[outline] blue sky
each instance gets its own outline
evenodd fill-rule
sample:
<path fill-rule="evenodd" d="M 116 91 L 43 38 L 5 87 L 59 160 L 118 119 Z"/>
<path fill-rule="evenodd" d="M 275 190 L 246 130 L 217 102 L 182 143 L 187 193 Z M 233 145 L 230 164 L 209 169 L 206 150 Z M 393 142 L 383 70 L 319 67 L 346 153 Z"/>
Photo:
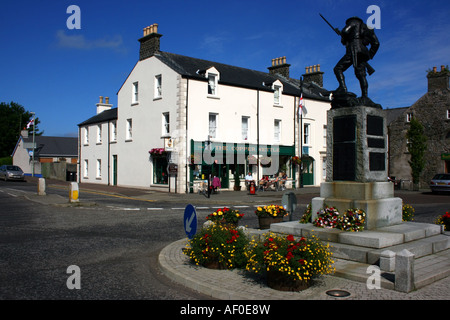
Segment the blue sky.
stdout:
<path fill-rule="evenodd" d="M 0 102 L 15 101 L 36 114 L 41 120 L 40 129 L 48 136 L 76 136 L 79 123 L 95 115 L 99 95 L 109 96 L 112 104 L 117 107 L 117 92 L 138 59 L 140 38 L 144 27 L 158 22 L 161 35 L 161 50 L 267 72 L 273 58 L 287 56 L 291 77 L 298 78 L 304 73 L 306 66 L 320 64 L 324 75 L 324 87 L 331 90 L 338 86 L 332 70 L 345 51 L 338 37 L 319 17 L 320 12 L 340 30 L 348 17 L 358 16 L 365 21 L 372 15 L 366 12 L 369 5 L 377 5 L 381 10 L 381 29 L 375 31 L 381 44 L 378 54 L 371 63 L 377 72 L 369 78 L 369 96 L 385 108 L 410 106 L 427 91 L 426 69 L 450 64 L 450 2 L 433 0 L 423 1 L 378 1 L 322 0 L 310 1 L 292 0 L 268 1 L 264 0 L 190 1 L 183 0 L 137 1 L 70 0 L 12 1 L 0 0 L 0 38 L 1 42 L 0 75 Z M 66 22 L 71 15 L 65 12 L 71 4 L 79 6 L 81 13 L 81 29 L 67 29 Z M 346 72 L 349 90 L 360 94 L 359 86 L 354 78 L 353 69 Z"/>

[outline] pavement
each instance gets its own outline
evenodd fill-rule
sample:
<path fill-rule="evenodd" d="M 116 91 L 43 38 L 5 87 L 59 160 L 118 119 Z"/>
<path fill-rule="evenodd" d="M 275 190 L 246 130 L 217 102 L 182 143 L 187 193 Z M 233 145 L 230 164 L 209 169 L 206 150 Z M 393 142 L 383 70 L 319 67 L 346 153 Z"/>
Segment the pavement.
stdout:
<path fill-rule="evenodd" d="M 369 289 L 368 282 L 371 273 L 367 273 L 367 265 L 336 259 L 336 274 L 323 276 L 315 281 L 313 286 L 301 292 L 285 292 L 274 290 L 268 287 L 260 277 L 250 277 L 241 270 L 213 270 L 195 266 L 189 263 L 187 256 L 183 254 L 182 249 L 187 245 L 187 239 L 181 239 L 170 244 L 161 250 L 159 257 L 161 271 L 171 280 L 215 299 L 226 300 L 446 300 L 450 299 L 450 249 L 442 251 L 438 257 L 439 261 L 424 257 L 416 260 L 415 265 L 416 269 L 439 268 L 445 269 L 437 281 L 424 285 L 408 294 L 390 289 L 389 280 L 383 278 L 381 288 Z M 80 191 L 80 203 L 69 204 L 67 198 L 48 192 L 46 196 L 29 193 L 25 196 L 30 200 L 45 204 L 62 205 L 93 205 L 81 200 L 83 191 L 102 193 L 114 196 L 146 201 L 157 201 L 183 203 L 218 205 L 256 205 L 281 203 L 282 195 L 286 192 L 293 192 L 300 203 L 309 203 L 310 199 L 319 193 L 319 187 L 307 187 L 295 190 L 287 190 L 282 192 L 266 191 L 251 195 L 246 191 L 222 191 L 207 198 L 198 194 L 181 194 L 153 191 L 147 189 L 131 188 L 83 183 L 79 185 Z M 68 188 L 68 182 L 53 180 L 47 180 L 47 187 Z M 337 297 L 326 294 L 331 290 L 342 290 L 350 294 L 345 297 Z M 37 178 L 27 178 L 32 183 Z"/>

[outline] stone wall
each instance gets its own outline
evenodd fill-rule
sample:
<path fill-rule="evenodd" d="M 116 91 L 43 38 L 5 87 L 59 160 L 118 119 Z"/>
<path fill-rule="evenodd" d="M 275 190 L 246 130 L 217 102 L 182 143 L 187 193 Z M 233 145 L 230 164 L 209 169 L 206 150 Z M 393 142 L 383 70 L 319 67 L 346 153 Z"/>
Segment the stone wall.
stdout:
<path fill-rule="evenodd" d="M 427 188 L 429 182 L 436 173 L 443 172 L 445 168 L 445 164 L 441 157 L 442 153 L 450 153 L 450 119 L 447 119 L 447 113 L 450 108 L 450 89 L 430 91 L 423 96 L 389 125 L 389 149 L 390 175 L 395 177 L 399 180 L 412 180 L 411 170 L 408 162 L 410 158 L 407 147 L 406 134 L 409 129 L 409 122 L 406 121 L 408 113 L 418 120 L 424 127 L 427 138 L 427 150 L 425 156 L 426 164 L 421 176 L 419 187 L 423 188 Z"/>

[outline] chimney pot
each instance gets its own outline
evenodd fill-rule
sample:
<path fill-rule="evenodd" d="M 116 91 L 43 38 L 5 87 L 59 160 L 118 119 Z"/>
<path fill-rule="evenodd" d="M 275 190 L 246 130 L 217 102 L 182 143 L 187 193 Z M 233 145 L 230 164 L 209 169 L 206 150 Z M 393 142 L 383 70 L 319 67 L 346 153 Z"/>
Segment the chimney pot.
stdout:
<path fill-rule="evenodd" d="M 109 104 L 109 97 L 105 97 L 105 104 Z"/>
<path fill-rule="evenodd" d="M 276 65 L 275 64 L 275 59 L 272 59 L 272 66 Z"/>
<path fill-rule="evenodd" d="M 318 64 L 317 67 L 317 71 L 320 72 L 320 64 Z"/>
<path fill-rule="evenodd" d="M 103 103 L 103 96 L 99 96 L 99 103 Z"/>
<path fill-rule="evenodd" d="M 441 71 L 445 71 L 445 66 L 443 65 L 441 65 Z"/>
<path fill-rule="evenodd" d="M 158 32 L 158 24 L 157 23 L 153 24 L 154 29 L 153 27 L 153 32 L 156 33 Z"/>
<path fill-rule="evenodd" d="M 433 73 L 436 73 L 437 71 L 437 67 L 433 67 Z"/>

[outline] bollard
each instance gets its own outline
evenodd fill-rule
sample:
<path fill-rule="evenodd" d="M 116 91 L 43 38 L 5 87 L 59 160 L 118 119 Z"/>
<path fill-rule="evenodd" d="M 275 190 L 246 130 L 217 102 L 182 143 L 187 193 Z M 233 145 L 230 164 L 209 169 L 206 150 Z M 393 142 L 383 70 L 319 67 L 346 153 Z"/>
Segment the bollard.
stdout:
<path fill-rule="evenodd" d="M 394 252 L 390 250 L 386 250 L 382 252 L 381 251 L 380 260 L 380 269 L 384 271 L 391 272 L 393 272 L 395 269 L 395 252 Z"/>
<path fill-rule="evenodd" d="M 404 292 L 408 293 L 414 290 L 414 254 L 405 249 L 396 254 L 395 265 L 395 290 L 397 291 Z"/>
<path fill-rule="evenodd" d="M 46 194 L 46 186 L 45 179 L 43 178 L 39 178 L 38 183 L 38 188 L 37 192 L 39 196 L 45 196 Z"/>
<path fill-rule="evenodd" d="M 69 188 L 69 202 L 79 202 L 79 192 L 78 183 L 76 182 L 71 182 Z"/>

